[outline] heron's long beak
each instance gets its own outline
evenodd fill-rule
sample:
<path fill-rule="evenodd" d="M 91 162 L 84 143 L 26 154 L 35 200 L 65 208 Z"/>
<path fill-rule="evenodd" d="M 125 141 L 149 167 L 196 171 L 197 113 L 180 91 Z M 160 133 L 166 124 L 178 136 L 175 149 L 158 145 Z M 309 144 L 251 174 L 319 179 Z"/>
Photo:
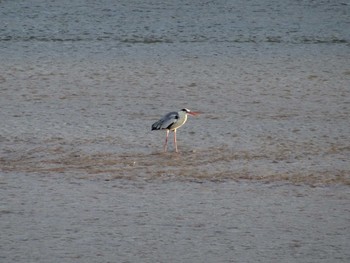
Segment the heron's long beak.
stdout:
<path fill-rule="evenodd" d="M 192 112 L 189 112 L 187 113 L 193 116 L 199 115 L 201 112 L 194 112 L 190 111 Z"/>

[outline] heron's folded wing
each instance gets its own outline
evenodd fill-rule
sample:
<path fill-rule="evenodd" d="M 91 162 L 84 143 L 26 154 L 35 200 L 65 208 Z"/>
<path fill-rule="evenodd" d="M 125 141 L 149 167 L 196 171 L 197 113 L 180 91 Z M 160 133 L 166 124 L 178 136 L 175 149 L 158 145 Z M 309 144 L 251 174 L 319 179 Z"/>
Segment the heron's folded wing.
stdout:
<path fill-rule="evenodd" d="M 152 129 L 156 129 L 157 130 L 162 129 L 166 129 L 170 128 L 170 126 L 177 122 L 177 121 L 179 117 L 177 112 L 171 112 L 166 115 L 152 125 Z"/>

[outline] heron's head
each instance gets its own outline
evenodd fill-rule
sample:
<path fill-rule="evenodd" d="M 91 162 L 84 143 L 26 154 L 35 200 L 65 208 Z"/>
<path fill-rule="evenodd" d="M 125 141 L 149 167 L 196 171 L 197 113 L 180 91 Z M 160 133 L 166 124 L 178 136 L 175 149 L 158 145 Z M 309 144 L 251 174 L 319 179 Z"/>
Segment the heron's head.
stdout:
<path fill-rule="evenodd" d="M 190 109 L 184 108 L 180 111 L 186 112 L 185 113 L 190 115 L 195 116 L 199 114 L 199 112 L 195 112 L 188 110 Z"/>

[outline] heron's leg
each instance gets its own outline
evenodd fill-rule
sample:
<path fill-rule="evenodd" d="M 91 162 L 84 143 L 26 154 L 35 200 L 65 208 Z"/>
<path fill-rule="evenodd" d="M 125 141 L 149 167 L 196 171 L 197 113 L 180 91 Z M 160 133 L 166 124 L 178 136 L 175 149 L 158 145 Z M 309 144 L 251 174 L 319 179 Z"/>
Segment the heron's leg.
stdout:
<path fill-rule="evenodd" d="M 174 139 L 175 151 L 178 152 L 177 146 L 176 135 L 176 128 L 174 131 Z"/>
<path fill-rule="evenodd" d="M 167 146 L 169 133 L 169 130 L 166 130 L 166 137 L 164 145 L 164 152 L 168 151 L 167 150 Z"/>

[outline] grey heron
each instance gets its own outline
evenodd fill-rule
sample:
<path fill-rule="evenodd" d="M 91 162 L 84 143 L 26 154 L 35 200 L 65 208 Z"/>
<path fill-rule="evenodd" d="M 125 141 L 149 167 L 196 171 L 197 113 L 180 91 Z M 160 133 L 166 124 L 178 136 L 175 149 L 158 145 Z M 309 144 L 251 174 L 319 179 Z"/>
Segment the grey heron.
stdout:
<path fill-rule="evenodd" d="M 176 133 L 177 129 L 181 127 L 187 120 L 187 115 L 190 115 L 195 116 L 199 114 L 199 112 L 193 112 L 186 108 L 183 109 L 177 112 L 171 112 L 162 117 L 161 119 L 156 122 L 152 125 L 152 130 L 166 130 L 166 137 L 164 145 L 164 152 L 168 151 L 167 150 L 167 147 L 169 132 L 172 131 L 174 132 L 174 139 L 175 151 L 178 152 L 176 137 Z"/>

